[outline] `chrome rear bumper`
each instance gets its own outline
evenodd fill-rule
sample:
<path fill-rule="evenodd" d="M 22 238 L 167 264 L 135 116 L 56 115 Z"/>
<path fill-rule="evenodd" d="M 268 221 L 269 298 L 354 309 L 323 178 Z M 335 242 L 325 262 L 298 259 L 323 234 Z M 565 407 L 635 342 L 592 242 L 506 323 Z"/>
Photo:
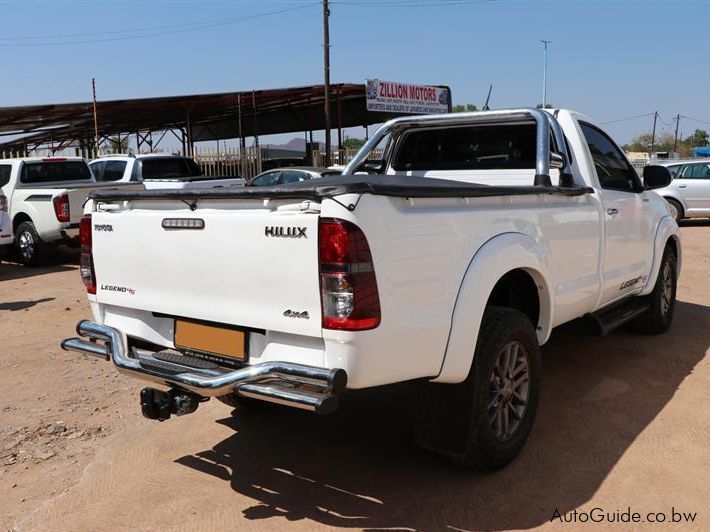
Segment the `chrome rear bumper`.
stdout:
<path fill-rule="evenodd" d="M 156 358 L 153 353 L 145 350 L 134 350 L 135 356 L 130 356 L 119 331 L 113 328 L 86 320 L 77 323 L 77 333 L 89 341 L 76 337 L 63 340 L 60 346 L 65 350 L 77 351 L 112 361 L 118 370 L 144 380 L 182 389 L 207 397 L 227 395 L 235 393 L 241 396 L 282 404 L 323 414 L 334 411 L 338 404 L 338 394 L 346 388 L 348 374 L 342 369 L 328 369 L 285 362 L 266 362 L 232 370 L 217 368 L 202 369 Z"/>

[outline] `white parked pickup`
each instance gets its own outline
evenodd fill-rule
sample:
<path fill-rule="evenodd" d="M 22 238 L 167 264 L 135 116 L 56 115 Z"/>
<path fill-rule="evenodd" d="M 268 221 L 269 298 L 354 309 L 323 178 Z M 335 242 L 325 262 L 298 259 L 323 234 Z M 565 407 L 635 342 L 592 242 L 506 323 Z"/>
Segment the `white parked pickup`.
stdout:
<path fill-rule="evenodd" d="M 558 325 L 585 316 L 602 335 L 624 324 L 644 333 L 663 333 L 671 324 L 682 255 L 678 229 L 665 201 L 649 189 L 667 185 L 671 177 L 665 168 L 646 167 L 645 187 L 616 143 L 588 118 L 568 110 L 516 110 L 399 118 L 386 123 L 368 142 L 340 176 L 271 187 L 93 193 L 82 222 L 82 273 L 94 319 L 78 323 L 79 338 L 64 339 L 61 346 L 110 360 L 121 372 L 168 387 L 167 391 L 146 387 L 140 395 L 145 417 L 162 420 L 194 411 L 202 398 L 217 397 L 226 402 L 268 401 L 325 413 L 333 410 L 343 389 L 359 389 L 417 380 L 427 393 L 418 433 L 418 443 L 468 467 L 484 470 L 499 469 L 515 457 L 530 433 L 540 392 L 540 349 Z M 369 153 L 384 146 L 384 160 L 367 160 Z"/>
<path fill-rule="evenodd" d="M 216 188 L 234 186 L 243 186 L 246 180 L 240 177 L 226 176 L 204 176 L 199 166 L 192 158 L 174 155 L 158 153 L 154 154 L 124 155 L 111 155 L 103 156 L 93 160 L 89 164 L 98 182 L 143 183 L 146 189 L 166 188 L 177 189 L 212 187 Z"/>
<path fill-rule="evenodd" d="M 12 226 L 8 211 L 8 205 L 7 198 L 0 187 L 0 246 L 10 245 L 13 241 Z M 2 180 L 2 174 L 0 173 L 0 183 Z M 0 172 L 2 171 L 0 166 Z"/>
<path fill-rule="evenodd" d="M 108 186 L 116 188 L 114 183 L 100 184 L 96 182 L 85 160 L 77 157 L 53 157 L 49 158 L 21 158 L 0 160 L 0 190 L 6 197 L 10 223 L 9 230 L 14 236 L 16 256 L 27 266 L 39 265 L 45 262 L 55 244 L 79 245 L 79 221 L 83 213 L 83 206 L 90 191 Z M 143 188 L 140 184 L 130 188 Z M 5 234 L 4 227 L 0 234 Z M 0 211 L 0 222 L 3 215 Z"/>

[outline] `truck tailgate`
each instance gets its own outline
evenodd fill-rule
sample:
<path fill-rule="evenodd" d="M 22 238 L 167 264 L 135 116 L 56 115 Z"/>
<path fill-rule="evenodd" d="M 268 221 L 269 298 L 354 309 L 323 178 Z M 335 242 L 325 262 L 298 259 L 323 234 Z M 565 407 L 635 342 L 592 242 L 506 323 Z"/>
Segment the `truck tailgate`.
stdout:
<path fill-rule="evenodd" d="M 312 336 L 321 336 L 321 317 L 318 260 L 318 214 L 314 212 L 272 210 L 256 207 L 260 202 L 252 200 L 250 208 L 201 208 L 192 212 L 176 202 L 147 209 L 134 208 L 126 211 L 92 213 L 93 249 L 99 303 L 139 309 L 156 313 L 245 327 Z M 203 220 L 203 229 L 164 228 L 166 224 L 182 224 L 186 220 Z"/>

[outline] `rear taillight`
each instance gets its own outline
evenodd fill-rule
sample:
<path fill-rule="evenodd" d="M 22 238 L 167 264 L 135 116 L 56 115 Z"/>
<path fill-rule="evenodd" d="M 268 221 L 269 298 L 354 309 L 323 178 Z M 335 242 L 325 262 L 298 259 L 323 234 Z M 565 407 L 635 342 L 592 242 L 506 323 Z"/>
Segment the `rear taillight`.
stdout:
<path fill-rule="evenodd" d="M 67 194 L 63 194 L 58 196 L 53 199 L 54 208 L 56 217 L 59 222 L 70 222 L 70 210 L 69 199 Z"/>
<path fill-rule="evenodd" d="M 366 237 L 360 228 L 348 221 L 332 218 L 321 218 L 319 225 L 319 249 L 322 314 L 322 327 L 328 329 L 353 330 L 362 330 L 373 329 L 380 324 L 381 314 L 377 284 L 370 250 Z"/>
<path fill-rule="evenodd" d="M 91 215 L 87 214 L 82 217 L 80 221 L 80 243 L 81 247 L 80 264 L 80 271 L 82 280 L 89 294 L 96 294 L 96 283 L 92 250 L 92 232 Z"/>

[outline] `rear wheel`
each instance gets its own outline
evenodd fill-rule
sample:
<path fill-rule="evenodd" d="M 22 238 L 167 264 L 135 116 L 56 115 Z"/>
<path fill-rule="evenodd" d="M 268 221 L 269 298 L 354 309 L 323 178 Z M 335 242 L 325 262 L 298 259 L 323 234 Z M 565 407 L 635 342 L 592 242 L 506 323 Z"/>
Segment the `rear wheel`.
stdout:
<path fill-rule="evenodd" d="M 46 259 L 47 245 L 39 236 L 32 221 L 26 221 L 19 224 L 15 234 L 15 247 L 18 259 L 26 266 L 39 266 L 45 263 Z"/>
<path fill-rule="evenodd" d="M 683 219 L 684 215 L 684 211 L 682 205 L 676 200 L 668 198 L 665 198 L 670 208 L 672 215 L 678 223 Z"/>
<path fill-rule="evenodd" d="M 433 385 L 418 432 L 418 440 L 421 445 L 446 456 L 457 464 L 480 471 L 490 471 L 502 468 L 517 456 L 526 442 L 533 424 L 540 390 L 540 353 L 535 330 L 529 318 L 521 312 L 510 308 L 489 307 L 483 317 L 472 368 L 465 382 L 453 385 Z"/>
<path fill-rule="evenodd" d="M 665 332 L 670 326 L 673 317 L 676 299 L 677 277 L 676 273 L 677 265 L 677 259 L 674 250 L 667 246 L 664 251 L 660 268 L 653 291 L 645 297 L 649 305 L 649 309 L 631 323 L 632 328 L 637 331 L 648 334 L 660 334 Z"/>

